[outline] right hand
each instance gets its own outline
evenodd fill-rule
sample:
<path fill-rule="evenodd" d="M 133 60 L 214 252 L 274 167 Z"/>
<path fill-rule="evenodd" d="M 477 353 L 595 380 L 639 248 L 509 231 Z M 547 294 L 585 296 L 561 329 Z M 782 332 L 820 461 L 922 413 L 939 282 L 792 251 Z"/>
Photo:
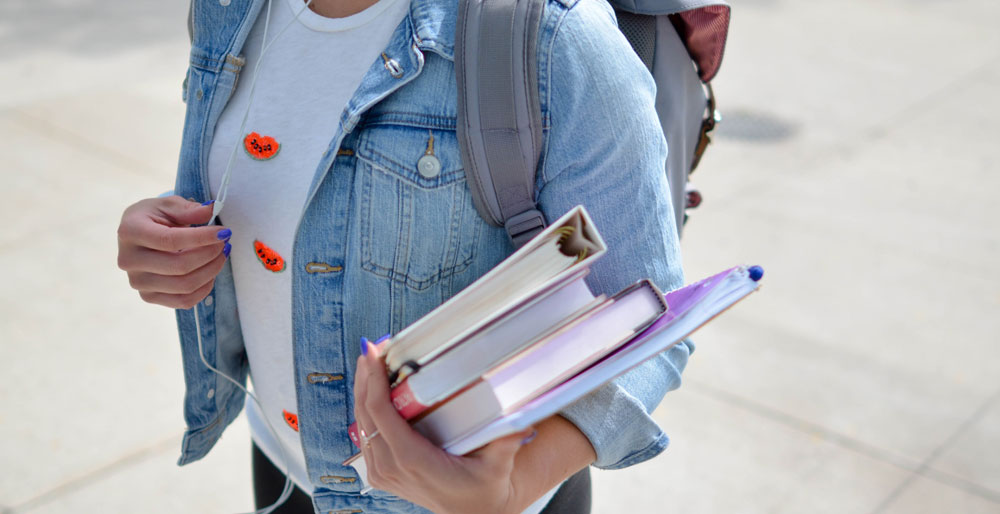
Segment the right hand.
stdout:
<path fill-rule="evenodd" d="M 228 257 L 230 231 L 221 225 L 191 227 L 209 222 L 212 212 L 212 206 L 189 201 L 177 196 L 146 199 L 129 206 L 124 212 L 118 230 L 118 266 L 127 273 L 131 287 L 137 290 L 144 301 L 177 309 L 189 309 L 206 297 L 211 291 L 216 277 Z"/>

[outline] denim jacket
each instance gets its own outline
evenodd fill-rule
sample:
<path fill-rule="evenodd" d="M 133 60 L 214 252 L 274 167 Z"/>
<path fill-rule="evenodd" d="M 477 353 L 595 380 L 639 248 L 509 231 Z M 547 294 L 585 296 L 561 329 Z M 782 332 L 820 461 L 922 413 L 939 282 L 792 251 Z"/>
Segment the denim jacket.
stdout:
<path fill-rule="evenodd" d="M 300 429 L 316 509 L 322 512 L 424 512 L 420 507 L 382 493 L 358 497 L 360 482 L 354 470 L 340 463 L 355 451 L 346 430 L 353 419 L 352 385 L 360 338 L 397 332 L 467 286 L 514 251 L 503 229 L 489 225 L 477 215 L 466 183 L 456 137 L 456 87 L 453 63 L 456 0 L 412 0 L 410 10 L 347 104 L 336 131 L 318 165 L 297 229 L 291 263 L 294 368 Z M 616 27 L 613 11 L 601 0 L 549 0 L 544 12 L 538 47 L 539 85 L 545 139 L 535 187 L 540 208 L 550 222 L 577 204 L 585 205 L 610 249 L 594 267 L 588 282 L 595 293 L 612 294 L 646 276 L 666 291 L 683 284 L 678 243 L 664 166 L 667 148 L 653 108 L 655 85 Z M 240 51 L 265 0 L 194 0 L 191 13 L 192 47 L 184 92 L 187 108 L 175 193 L 197 201 L 210 199 L 206 165 L 215 125 L 244 70 Z M 244 406 L 244 393 L 200 362 L 195 320 L 197 311 L 206 361 L 242 383 L 248 372 L 230 267 L 226 264 L 209 296 L 194 310 L 177 310 L 186 385 L 184 411 L 187 427 L 179 464 L 201 459 Z M 649 415 L 667 391 L 677 387 L 693 345 L 686 341 L 588 396 L 561 412 L 587 436 L 596 451 L 598 468 L 621 468 L 649 459 L 667 447 L 667 437 Z M 442 171 L 430 179 L 417 172 L 416 163 L 426 150 L 429 130 Z"/>

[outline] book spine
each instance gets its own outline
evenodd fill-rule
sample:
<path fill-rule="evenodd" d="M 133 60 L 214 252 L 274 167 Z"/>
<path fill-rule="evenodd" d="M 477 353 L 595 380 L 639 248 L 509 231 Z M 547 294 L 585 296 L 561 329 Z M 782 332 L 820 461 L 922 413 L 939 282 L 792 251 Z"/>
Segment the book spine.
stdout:
<path fill-rule="evenodd" d="M 391 390 L 390 397 L 395 408 L 405 420 L 410 420 L 426 410 L 429 406 L 423 404 L 417 400 L 409 384 L 409 380 L 405 380 L 398 384 Z"/>
<path fill-rule="evenodd" d="M 422 404 L 416 400 L 406 381 L 404 381 L 392 389 L 390 397 L 394 406 L 404 419 L 409 420 L 415 417 L 426 410 L 428 406 Z M 354 443 L 356 447 L 360 448 L 360 436 L 358 432 L 357 423 L 355 422 L 350 425 L 348 430 L 350 439 Z"/>

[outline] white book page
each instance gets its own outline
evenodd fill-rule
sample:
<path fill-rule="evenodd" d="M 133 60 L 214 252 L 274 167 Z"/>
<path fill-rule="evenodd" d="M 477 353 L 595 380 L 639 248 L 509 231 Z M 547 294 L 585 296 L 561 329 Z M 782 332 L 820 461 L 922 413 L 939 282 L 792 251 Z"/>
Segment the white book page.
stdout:
<path fill-rule="evenodd" d="M 553 328 L 563 324 L 591 306 L 596 300 L 582 277 L 548 296 L 521 308 L 507 319 L 500 320 L 495 326 L 488 327 L 435 359 L 407 378 L 408 384 L 416 400 L 421 404 L 429 405 L 440 400 L 481 376 L 497 363 L 535 341 L 538 337 L 547 335 Z"/>
<path fill-rule="evenodd" d="M 615 300 L 598 312 L 546 341 L 540 342 L 531 350 L 521 355 L 514 361 L 490 373 L 486 379 L 492 386 L 500 404 L 509 409 L 537 396 L 538 392 L 564 380 L 573 373 L 592 362 L 634 334 L 636 329 L 646 324 L 663 309 L 656 292 L 646 286 Z"/>
<path fill-rule="evenodd" d="M 540 248 L 522 261 L 523 265 L 515 268 L 493 280 L 481 283 L 468 297 L 435 315 L 432 322 L 425 323 L 409 334 L 406 349 L 397 351 L 392 357 L 394 361 L 398 359 L 400 364 L 411 359 L 423 363 L 449 348 L 450 344 L 441 344 L 452 340 L 476 324 L 474 320 L 484 320 L 509 308 L 524 296 L 525 292 L 536 290 L 549 279 L 566 270 L 576 262 L 576 258 L 564 255 L 559 251 L 554 238 L 551 244 Z M 391 368 L 396 362 L 388 362 Z"/>

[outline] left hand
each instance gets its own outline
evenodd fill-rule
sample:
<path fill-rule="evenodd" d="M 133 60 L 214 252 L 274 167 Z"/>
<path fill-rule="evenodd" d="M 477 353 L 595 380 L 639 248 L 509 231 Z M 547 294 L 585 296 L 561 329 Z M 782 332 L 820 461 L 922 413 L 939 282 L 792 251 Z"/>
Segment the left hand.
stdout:
<path fill-rule="evenodd" d="M 531 431 L 506 436 L 464 456 L 452 455 L 439 448 L 413 429 L 395 410 L 390 400 L 390 391 L 384 365 L 379 358 L 379 347 L 366 341 L 367 354 L 359 357 L 354 387 L 355 413 L 359 434 L 379 433 L 366 444 L 361 445 L 368 472 L 367 481 L 371 486 L 398 496 L 441 514 L 477 512 L 490 513 L 517 513 L 524 499 L 518 497 L 512 478 L 516 454 Z"/>

